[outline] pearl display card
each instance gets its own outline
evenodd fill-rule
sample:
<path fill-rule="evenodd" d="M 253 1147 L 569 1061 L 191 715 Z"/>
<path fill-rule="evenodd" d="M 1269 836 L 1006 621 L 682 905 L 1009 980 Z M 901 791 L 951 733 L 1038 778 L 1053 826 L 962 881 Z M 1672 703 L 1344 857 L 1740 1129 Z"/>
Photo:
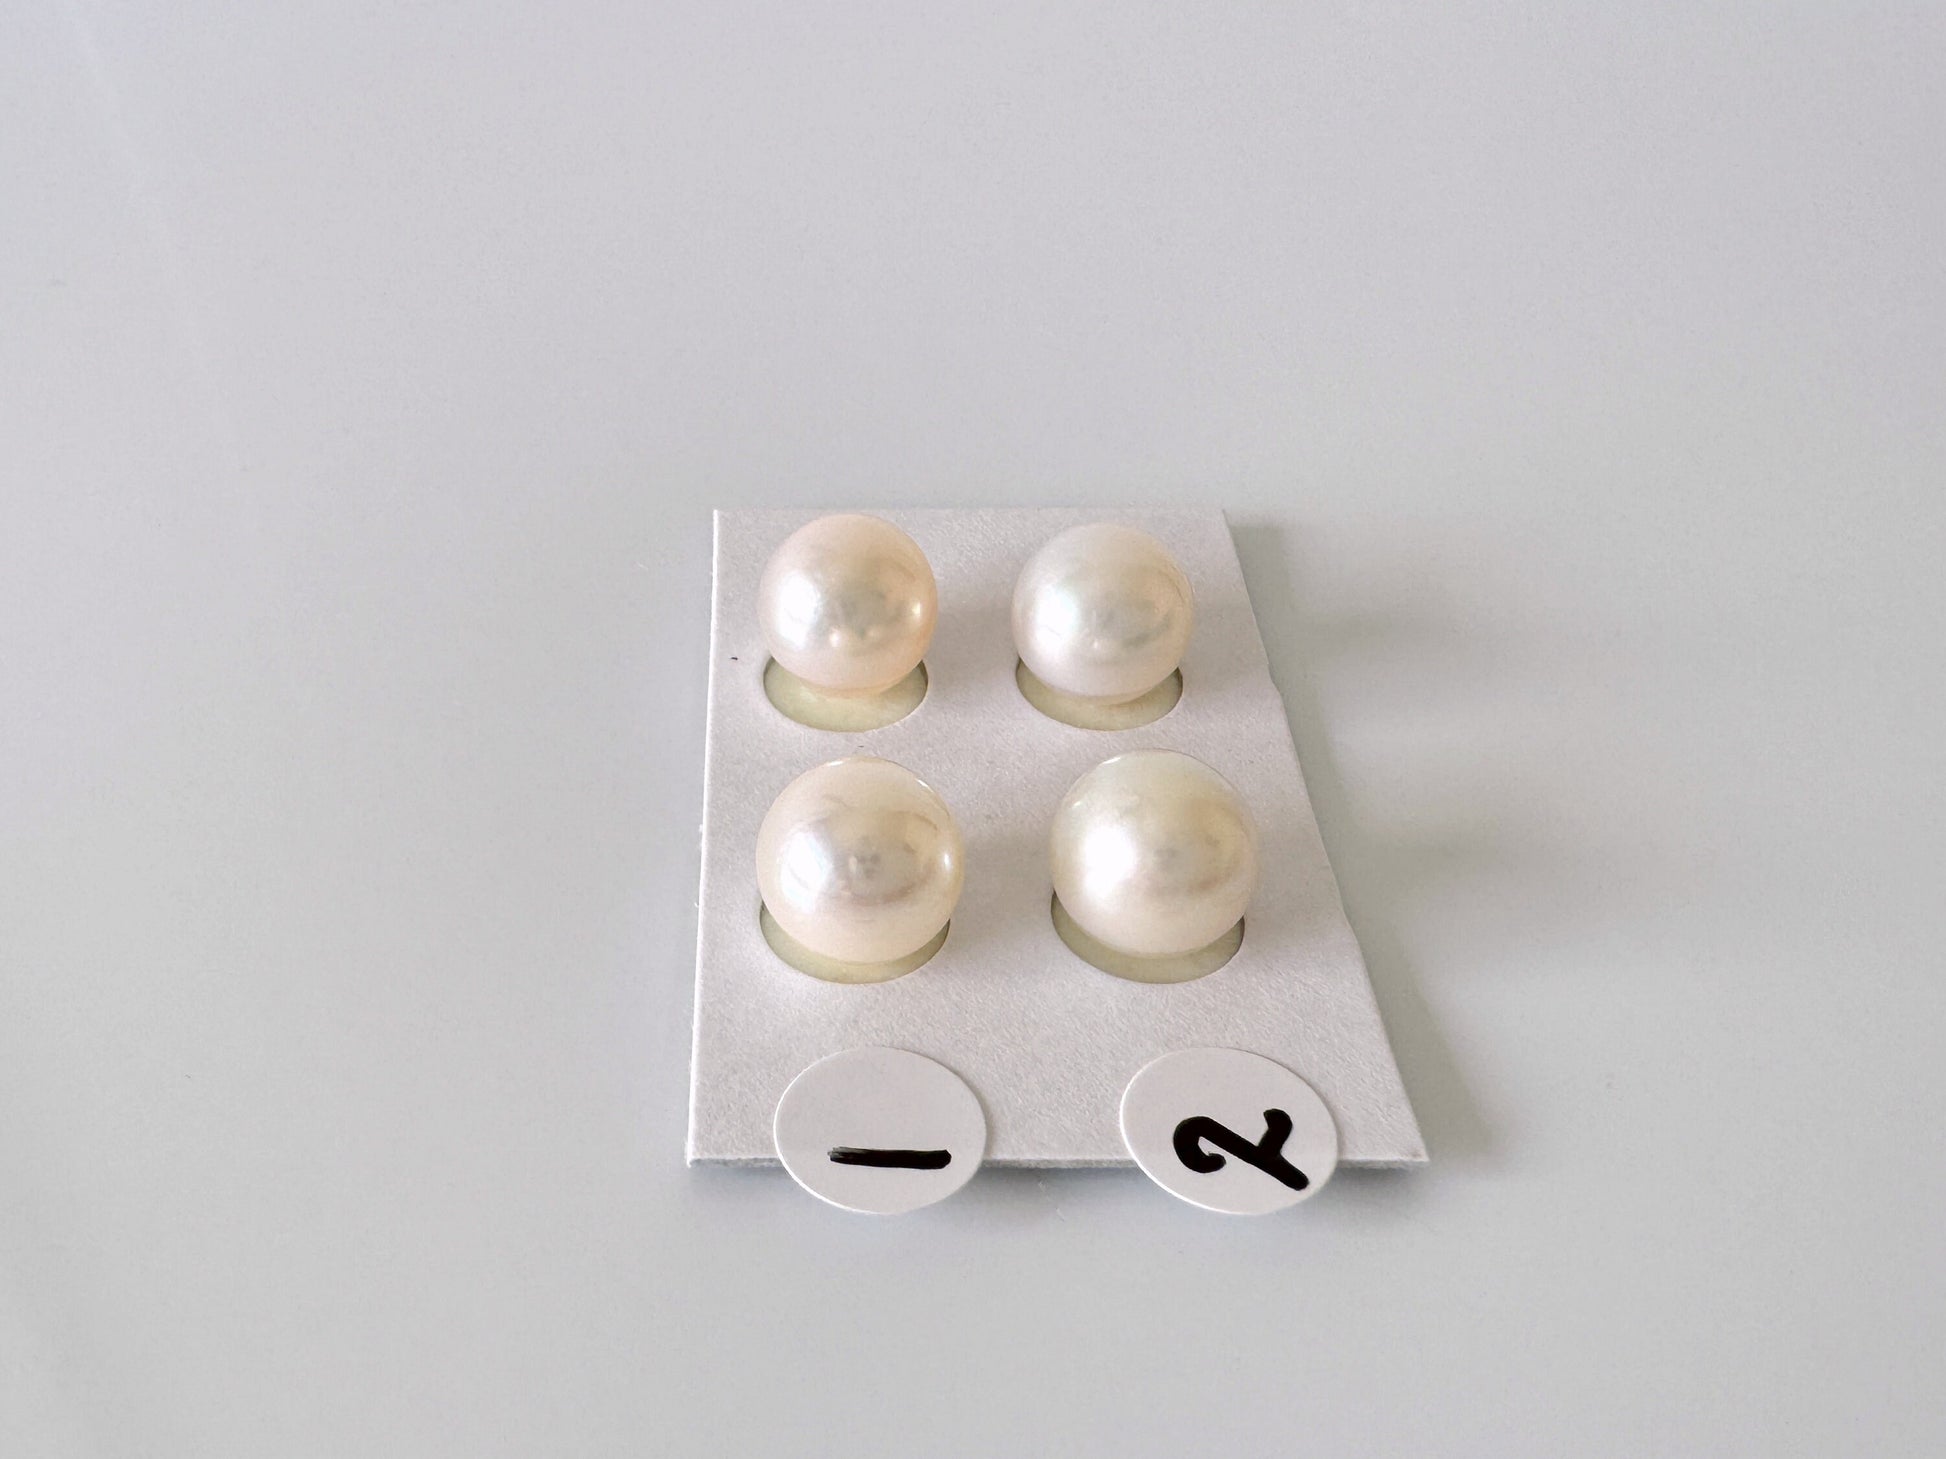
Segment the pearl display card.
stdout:
<path fill-rule="evenodd" d="M 874 512 L 907 531 L 927 553 L 939 586 L 939 625 L 924 659 L 930 684 L 920 707 L 892 726 L 852 734 L 796 724 L 772 705 L 761 683 L 768 655 L 757 612 L 758 583 L 769 556 L 793 530 L 824 512 L 744 509 L 717 513 L 688 1158 L 693 1163 L 778 1164 L 773 1121 L 784 1091 L 810 1066 L 840 1051 L 877 1046 L 922 1054 L 961 1076 L 986 1110 L 988 1164 L 1039 1167 L 1131 1166 L 1120 1128 L 1121 1099 L 1132 1078 L 1161 1055 L 1199 1047 L 1257 1052 L 1302 1076 L 1335 1117 L 1343 1166 L 1418 1164 L 1427 1159 L 1323 845 L 1226 522 L 1219 511 L 982 509 Z M 1139 984 L 1096 969 L 1067 948 L 1052 925 L 1048 841 L 1053 814 L 1072 781 L 1110 755 L 1146 748 L 1179 750 L 1209 764 L 1237 787 L 1258 823 L 1262 871 L 1237 955 L 1213 974 L 1178 984 Z M 847 755 L 878 755 L 912 770 L 945 797 L 966 839 L 966 883 L 943 948 L 916 971 L 878 985 L 827 983 L 784 964 L 761 934 L 754 845 L 771 800 L 804 769 Z M 1009 608 L 1016 576 L 1031 555 L 1060 530 L 1091 521 L 1123 521 L 1159 537 L 1188 574 L 1196 594 L 1196 627 L 1182 662 L 1182 700 L 1156 722 L 1124 732 L 1075 728 L 1041 714 L 1019 692 Z"/>

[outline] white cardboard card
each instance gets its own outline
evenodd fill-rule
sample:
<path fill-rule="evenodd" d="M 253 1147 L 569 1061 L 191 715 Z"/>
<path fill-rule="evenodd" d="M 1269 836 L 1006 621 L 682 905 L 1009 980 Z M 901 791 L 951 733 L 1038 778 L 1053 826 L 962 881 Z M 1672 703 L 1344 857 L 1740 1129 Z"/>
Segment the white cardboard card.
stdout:
<path fill-rule="evenodd" d="M 926 550 L 939 584 L 940 610 L 924 703 L 899 723 L 860 734 L 812 730 L 781 715 L 761 687 L 768 654 L 756 613 L 757 582 L 774 547 L 818 511 L 754 510 L 717 513 L 702 859 L 688 1158 L 695 1163 L 774 1164 L 773 1115 L 787 1086 L 815 1061 L 857 1046 L 897 1047 L 937 1059 L 965 1079 L 987 1111 L 989 1164 L 1049 1167 L 1129 1165 L 1118 1109 L 1130 1079 L 1160 1054 L 1206 1046 L 1255 1051 L 1300 1074 L 1324 1100 L 1337 1123 L 1343 1165 L 1411 1165 L 1427 1159 L 1326 857 L 1226 523 L 1217 511 L 882 510 Z M 1052 813 L 1071 782 L 1102 759 L 1135 748 L 1174 748 L 1209 763 L 1242 792 L 1259 824 L 1263 872 L 1237 956 L 1215 973 L 1188 983 L 1145 986 L 1103 973 L 1072 954 L 1051 925 L 1047 840 Z M 943 949 L 920 969 L 887 983 L 849 986 L 817 980 L 780 962 L 760 933 L 754 849 L 758 827 L 775 794 L 807 767 L 852 753 L 884 756 L 919 774 L 948 801 L 966 838 L 967 883 Z M 1153 533 L 1174 551 L 1197 592 L 1197 627 L 1183 662 L 1184 696 L 1167 716 L 1133 731 L 1090 731 L 1052 721 L 1028 704 L 1017 688 L 1009 609 L 1016 574 L 1039 545 L 1069 525 L 1121 520 Z"/>

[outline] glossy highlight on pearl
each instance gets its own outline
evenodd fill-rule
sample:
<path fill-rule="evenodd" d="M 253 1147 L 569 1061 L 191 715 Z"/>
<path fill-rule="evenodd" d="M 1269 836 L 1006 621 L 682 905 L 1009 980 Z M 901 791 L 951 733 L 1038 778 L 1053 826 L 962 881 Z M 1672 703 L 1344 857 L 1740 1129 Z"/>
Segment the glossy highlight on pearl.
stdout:
<path fill-rule="evenodd" d="M 1194 598 L 1189 580 L 1166 547 L 1150 534 L 1125 525 L 1100 523 L 1073 527 L 1050 540 L 1028 561 L 1017 581 L 1012 604 L 1013 631 L 1020 660 L 1039 681 L 1058 694 L 1105 705 L 1120 705 L 1152 692 L 1176 671 L 1194 628 Z"/>
<path fill-rule="evenodd" d="M 1259 877 L 1258 837 L 1254 823 L 1237 790 L 1208 765 L 1176 751 L 1136 751 L 1108 759 L 1075 781 L 1056 812 L 1050 839 L 1052 879 L 1060 909 L 1087 935 L 1113 951 L 1137 958 L 1176 958 L 1201 951 L 1232 932 L 1243 917 Z"/>
<path fill-rule="evenodd" d="M 910 771 L 888 760 L 853 756 L 817 766 L 792 781 L 778 796 L 760 825 L 756 851 L 757 876 L 765 910 L 787 936 L 817 956 L 840 964 L 883 965 L 910 958 L 940 937 L 957 903 L 964 881 L 964 840 L 950 811 L 937 792 Z M 839 981 L 872 981 L 873 977 L 818 971 Z"/>
<path fill-rule="evenodd" d="M 914 674 L 931 642 L 938 613 L 937 583 L 925 555 L 911 537 L 884 519 L 860 514 L 836 514 L 815 519 L 792 533 L 772 554 L 759 585 L 759 617 L 771 655 L 778 665 L 817 691 L 834 696 L 866 696 L 884 693 Z"/>

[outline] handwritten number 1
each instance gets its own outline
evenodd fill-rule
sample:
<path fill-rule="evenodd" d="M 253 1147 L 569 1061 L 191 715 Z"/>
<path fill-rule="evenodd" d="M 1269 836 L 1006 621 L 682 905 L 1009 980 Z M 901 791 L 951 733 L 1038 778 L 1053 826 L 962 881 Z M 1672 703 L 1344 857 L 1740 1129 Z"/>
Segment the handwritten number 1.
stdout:
<path fill-rule="evenodd" d="M 934 1170 L 946 1168 L 951 1162 L 951 1151 L 944 1149 L 920 1150 L 838 1146 L 828 1150 L 828 1159 L 834 1164 L 882 1168 Z"/>

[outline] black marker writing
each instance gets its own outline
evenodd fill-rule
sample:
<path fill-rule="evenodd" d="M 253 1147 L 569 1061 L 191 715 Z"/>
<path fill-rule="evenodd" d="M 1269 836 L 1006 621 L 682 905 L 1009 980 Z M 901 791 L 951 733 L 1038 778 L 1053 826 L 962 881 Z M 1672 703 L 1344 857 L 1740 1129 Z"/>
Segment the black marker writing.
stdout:
<path fill-rule="evenodd" d="M 945 1168 L 951 1161 L 950 1151 L 943 1149 L 925 1150 L 861 1148 L 857 1147 L 833 1147 L 828 1153 L 829 1160 L 835 1164 L 887 1168 L 934 1170 Z"/>
<path fill-rule="evenodd" d="M 1282 1157 L 1282 1147 L 1294 1128 L 1290 1115 L 1279 1109 L 1264 1110 L 1266 1129 L 1263 1138 L 1254 1144 L 1210 1116 L 1194 1116 L 1184 1119 L 1174 1130 L 1173 1143 L 1178 1160 L 1189 1170 L 1199 1173 L 1211 1173 L 1224 1167 L 1225 1160 L 1219 1149 L 1261 1170 L 1292 1190 L 1301 1191 L 1309 1187 L 1309 1177 Z M 1203 1149 L 1204 1141 L 1217 1150 Z"/>

